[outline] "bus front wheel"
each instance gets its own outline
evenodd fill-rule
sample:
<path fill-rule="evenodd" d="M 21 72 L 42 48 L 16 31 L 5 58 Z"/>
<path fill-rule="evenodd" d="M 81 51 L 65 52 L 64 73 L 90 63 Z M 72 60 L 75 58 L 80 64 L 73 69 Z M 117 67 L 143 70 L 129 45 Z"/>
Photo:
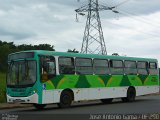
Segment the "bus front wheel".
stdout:
<path fill-rule="evenodd" d="M 127 97 L 122 98 L 122 101 L 125 102 L 131 102 L 135 101 L 136 93 L 135 88 L 131 87 L 127 90 Z"/>
<path fill-rule="evenodd" d="M 37 109 L 42 110 L 40 109 L 45 109 L 43 108 L 47 105 L 45 104 L 33 104 L 33 106 Z"/>
<path fill-rule="evenodd" d="M 69 91 L 63 91 L 61 94 L 60 99 L 60 103 L 58 103 L 58 106 L 61 108 L 66 108 L 71 106 L 72 100 L 73 100 L 72 95 Z"/>

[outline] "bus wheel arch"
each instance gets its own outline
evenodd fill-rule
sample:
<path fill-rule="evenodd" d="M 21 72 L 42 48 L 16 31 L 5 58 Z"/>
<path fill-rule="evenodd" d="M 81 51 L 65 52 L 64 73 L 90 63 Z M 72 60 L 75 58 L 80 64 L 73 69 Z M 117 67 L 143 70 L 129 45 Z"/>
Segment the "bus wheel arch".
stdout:
<path fill-rule="evenodd" d="M 129 88 L 128 86 L 127 93 L 126 97 L 123 97 L 122 100 L 124 102 L 131 102 L 135 101 L 136 95 L 136 90 L 134 86 L 130 86 Z"/>
<path fill-rule="evenodd" d="M 74 101 L 74 92 L 70 89 L 64 89 L 61 93 L 60 98 L 60 102 L 58 104 L 59 107 L 62 108 L 66 108 L 71 106 L 72 101 Z"/>

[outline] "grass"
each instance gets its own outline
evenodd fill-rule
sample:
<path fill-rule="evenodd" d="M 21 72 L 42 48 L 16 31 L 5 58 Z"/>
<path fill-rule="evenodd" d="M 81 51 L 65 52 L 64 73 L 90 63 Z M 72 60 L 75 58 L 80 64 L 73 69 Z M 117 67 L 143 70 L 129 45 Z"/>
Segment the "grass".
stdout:
<path fill-rule="evenodd" d="M 0 103 L 5 102 L 6 102 L 6 74 L 1 72 L 0 73 Z"/>

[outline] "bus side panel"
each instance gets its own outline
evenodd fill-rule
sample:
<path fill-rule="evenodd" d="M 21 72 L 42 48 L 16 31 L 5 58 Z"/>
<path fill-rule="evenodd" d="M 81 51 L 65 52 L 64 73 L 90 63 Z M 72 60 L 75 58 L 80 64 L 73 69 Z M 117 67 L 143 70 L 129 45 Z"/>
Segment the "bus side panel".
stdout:
<path fill-rule="evenodd" d="M 142 95 L 154 93 L 158 92 L 159 89 L 157 88 L 158 84 L 158 76 L 152 75 L 143 76 L 143 75 L 95 75 L 60 75 L 55 78 L 44 83 L 46 87 L 43 91 L 43 103 L 55 103 L 59 102 L 61 93 L 64 89 L 72 89 L 74 93 L 75 101 L 84 100 L 98 99 L 109 98 L 126 97 L 127 93 L 127 90 L 129 86 L 135 86 L 137 96 Z"/>

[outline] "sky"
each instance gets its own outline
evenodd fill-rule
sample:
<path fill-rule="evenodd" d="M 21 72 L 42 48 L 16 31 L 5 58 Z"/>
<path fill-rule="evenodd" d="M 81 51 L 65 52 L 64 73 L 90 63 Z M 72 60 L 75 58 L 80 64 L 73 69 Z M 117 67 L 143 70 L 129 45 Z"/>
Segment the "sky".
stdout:
<path fill-rule="evenodd" d="M 56 51 L 65 51 L 76 48 L 76 50 L 80 51 L 83 38 L 84 29 L 85 27 L 86 17 L 79 16 L 79 22 L 76 22 L 76 14 L 74 10 L 88 3 L 88 0 L 81 0 L 78 3 L 77 0 L 0 0 L 0 40 L 9 42 L 13 42 L 16 44 L 50 44 L 55 46 Z M 140 57 L 157 58 L 160 62 L 160 0 L 99 0 L 99 4 L 105 5 L 109 7 L 117 6 L 116 10 L 120 13 L 116 14 L 108 10 L 99 12 L 100 14 L 102 25 L 104 37 L 108 54 L 119 53 L 119 55 L 134 56 Z M 119 4 L 125 1 L 127 1 L 123 4 Z"/>

